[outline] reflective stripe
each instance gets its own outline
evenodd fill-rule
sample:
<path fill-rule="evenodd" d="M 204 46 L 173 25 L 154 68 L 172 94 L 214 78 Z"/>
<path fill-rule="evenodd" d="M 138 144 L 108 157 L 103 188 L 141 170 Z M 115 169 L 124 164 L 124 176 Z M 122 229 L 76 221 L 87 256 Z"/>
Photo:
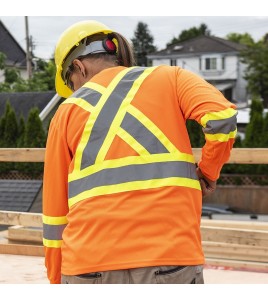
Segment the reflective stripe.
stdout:
<path fill-rule="evenodd" d="M 226 119 L 231 117 L 237 114 L 237 111 L 232 108 L 229 108 L 222 111 L 215 112 L 211 112 L 204 115 L 201 119 L 201 125 L 205 128 L 208 121 L 217 120 Z"/>
<path fill-rule="evenodd" d="M 219 134 L 217 133 L 224 134 L 228 134 L 236 129 L 236 115 L 226 119 L 218 120 L 211 120 L 206 123 L 206 128 L 202 129 L 205 134 Z"/>
<path fill-rule="evenodd" d="M 227 142 L 229 139 L 234 138 L 236 137 L 237 131 L 236 129 L 235 131 L 231 132 L 228 134 L 206 134 L 205 137 L 207 140 L 212 141 Z"/>
<path fill-rule="evenodd" d="M 61 240 L 62 238 L 62 234 L 67 224 L 63 225 L 51 225 L 43 224 L 43 237 L 48 240 Z"/>
<path fill-rule="evenodd" d="M 199 180 L 197 180 L 186 178 L 160 178 L 162 179 L 157 179 L 145 181 L 138 181 L 119 184 L 115 185 L 111 185 L 99 187 L 97 187 L 91 190 L 86 191 L 73 198 L 69 199 L 68 203 L 70 207 L 79 202 L 85 199 L 92 197 L 103 195 L 107 195 L 115 193 L 126 192 L 138 190 L 143 190 L 171 186 L 187 187 L 199 190 L 201 190 Z"/>
<path fill-rule="evenodd" d="M 43 245 L 50 248 L 61 248 L 62 242 L 62 240 L 48 240 L 44 238 L 43 239 Z"/>
<path fill-rule="evenodd" d="M 79 98 L 69 98 L 62 103 L 63 104 L 74 104 L 80 107 L 86 111 L 91 112 L 92 112 L 92 111 L 94 107 L 95 106 L 93 106 L 89 103 L 83 99 Z"/>
<path fill-rule="evenodd" d="M 95 90 L 87 87 L 83 87 L 79 89 L 69 98 L 81 98 L 86 101 L 93 106 L 97 106 L 96 105 L 101 97 L 102 95 L 102 94 Z"/>
<path fill-rule="evenodd" d="M 170 153 L 179 153 L 178 149 L 174 146 L 161 130 L 146 116 L 136 108 L 134 106 L 130 105 L 127 110 L 128 112 L 129 113 L 137 119 L 161 142 Z"/>
<path fill-rule="evenodd" d="M 129 78 L 125 81 L 130 86 L 128 80 L 133 80 L 131 88 L 126 95 L 126 96 L 118 110 L 114 119 L 109 129 L 108 133 L 98 154 L 96 158 L 96 163 L 102 162 L 105 158 L 115 136 L 117 131 L 123 120 L 125 116 L 127 110 L 130 104 L 143 82 L 157 67 L 145 68 L 138 67 L 132 70 L 128 74 L 130 75 L 135 73 L 133 72 L 137 72 L 136 78 L 133 77 L 133 79 Z M 122 84 L 124 84 L 124 79 L 123 77 Z M 117 92 L 120 93 L 120 88 Z M 118 86 L 121 84 L 119 82 Z"/>
<path fill-rule="evenodd" d="M 65 216 L 52 217 L 50 216 L 42 215 L 43 224 L 44 223 L 50 225 L 63 225 L 68 223 L 67 217 Z"/>
<path fill-rule="evenodd" d="M 180 177 L 184 178 L 197 179 L 196 168 L 194 164 L 186 162 L 172 161 L 174 162 L 162 162 L 146 164 L 136 165 L 130 165 L 121 167 L 106 169 L 103 170 L 81 179 L 76 180 L 69 182 L 69 198 L 72 198 L 85 191 L 92 189 L 96 187 L 119 184 L 128 182 L 141 181 L 164 178 Z"/>
<path fill-rule="evenodd" d="M 168 153 L 168 151 L 159 140 L 160 139 L 157 139 L 155 135 L 150 132 L 141 122 L 134 117 L 128 113 L 127 112 L 121 126 L 124 129 L 147 150 L 150 154 L 163 153 Z"/>
<path fill-rule="evenodd" d="M 188 162 L 194 164 L 195 162 L 194 156 L 190 154 L 180 153 L 173 154 L 167 153 L 161 153 L 163 154 L 158 154 L 142 156 L 132 156 L 116 159 L 111 160 L 107 160 L 99 164 L 94 165 L 82 170 L 79 172 L 74 172 L 68 175 L 68 181 L 70 182 L 74 180 L 80 179 L 105 169 L 111 168 L 112 169 L 130 165 L 139 164 L 148 164 L 160 162 L 168 162 L 181 161 Z"/>
<path fill-rule="evenodd" d="M 133 84 L 133 80 L 134 81 L 144 72 L 144 68 L 134 68 L 123 77 L 119 82 L 106 100 L 93 125 L 90 136 L 87 143 L 82 155 L 81 168 L 82 169 L 94 164 L 97 156 L 102 146 L 114 119 L 123 101 L 126 97 Z"/>
<path fill-rule="evenodd" d="M 75 154 L 74 171 L 68 176 L 69 186 L 69 207 L 87 198 L 121 192 L 139 190 L 169 186 L 182 186 L 201 190 L 200 184 L 196 174 L 195 161 L 193 155 L 180 152 L 151 120 L 130 103 L 145 80 L 157 67 L 149 68 L 133 67 L 121 71 L 111 82 L 90 115 Z M 105 160 L 108 151 L 116 135 L 120 137 L 134 149 L 141 156 L 130 156 L 118 159 Z"/>
<path fill-rule="evenodd" d="M 138 141 L 133 138 L 130 134 L 120 127 L 118 130 L 117 135 L 129 145 L 140 155 L 149 155 L 149 153 Z"/>

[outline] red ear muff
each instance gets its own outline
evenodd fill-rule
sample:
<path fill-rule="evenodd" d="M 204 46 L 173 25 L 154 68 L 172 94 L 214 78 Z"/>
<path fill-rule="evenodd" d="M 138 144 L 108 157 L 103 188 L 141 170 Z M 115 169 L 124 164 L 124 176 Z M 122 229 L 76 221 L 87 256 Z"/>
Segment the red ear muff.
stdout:
<path fill-rule="evenodd" d="M 110 54 L 115 54 L 116 52 L 116 46 L 115 44 L 111 39 L 107 38 L 106 39 L 102 41 L 103 46 L 106 51 Z"/>

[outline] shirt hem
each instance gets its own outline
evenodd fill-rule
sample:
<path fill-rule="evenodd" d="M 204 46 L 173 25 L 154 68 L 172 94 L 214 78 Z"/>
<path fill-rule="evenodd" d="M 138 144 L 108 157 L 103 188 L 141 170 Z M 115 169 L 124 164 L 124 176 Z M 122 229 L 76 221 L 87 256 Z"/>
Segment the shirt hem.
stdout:
<path fill-rule="evenodd" d="M 183 266 L 190 265 L 203 265 L 205 262 L 204 258 L 200 259 L 189 260 L 176 260 L 172 259 L 168 260 L 169 259 L 161 260 L 147 261 L 131 262 L 119 264 L 112 264 L 104 265 L 92 266 L 85 268 L 78 269 L 74 269 L 71 271 L 64 268 L 62 268 L 62 274 L 67 275 L 76 275 L 94 272 L 103 272 L 107 271 L 120 270 L 136 268 L 151 267 L 157 266 L 172 265 L 179 265 Z"/>

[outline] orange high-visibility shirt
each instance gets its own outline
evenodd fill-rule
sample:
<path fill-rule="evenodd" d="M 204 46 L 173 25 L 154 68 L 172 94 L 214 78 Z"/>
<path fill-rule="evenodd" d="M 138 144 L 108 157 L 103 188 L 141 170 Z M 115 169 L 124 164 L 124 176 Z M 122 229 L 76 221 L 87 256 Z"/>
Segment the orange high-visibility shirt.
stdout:
<path fill-rule="evenodd" d="M 121 103 L 117 104 L 121 91 L 108 97 L 107 90 L 118 87 L 113 81 L 123 72 L 128 72 L 127 68 L 116 67 L 103 70 L 69 98 L 60 106 L 51 122 L 46 148 L 43 191 L 43 211 L 45 260 L 48 276 L 51 283 L 60 283 L 61 274 L 74 275 L 92 272 L 162 265 L 196 265 L 204 263 L 204 255 L 202 250 L 200 228 L 202 198 L 199 181 L 193 173 L 194 163 L 191 147 L 185 123 L 187 119 L 194 119 L 202 126 L 206 139 L 199 166 L 205 176 L 214 181 L 218 178 L 223 165 L 229 158 L 236 132 L 236 116 L 235 105 L 228 101 L 217 89 L 195 74 L 177 67 L 161 66 L 155 68 L 134 68 L 132 72 L 140 72 L 134 84 L 129 84 Z"/>

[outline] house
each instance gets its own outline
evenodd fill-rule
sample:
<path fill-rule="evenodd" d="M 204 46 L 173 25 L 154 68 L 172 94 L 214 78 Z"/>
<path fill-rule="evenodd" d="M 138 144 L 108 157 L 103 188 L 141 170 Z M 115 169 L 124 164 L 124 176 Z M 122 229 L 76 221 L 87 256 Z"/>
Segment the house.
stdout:
<path fill-rule="evenodd" d="M 244 49 L 246 46 L 220 38 L 213 36 L 199 36 L 179 43 L 173 44 L 162 50 L 151 54 L 147 56 L 153 66 L 161 65 L 162 64 L 174 66 L 179 66 L 195 73 L 202 77 L 221 91 L 227 99 L 242 107 L 247 105 L 248 96 L 246 88 L 247 83 L 245 79 L 243 78 L 246 65 L 241 62 L 239 58 L 239 52 Z"/>
<path fill-rule="evenodd" d="M 23 79 L 27 79 L 27 72 L 26 53 L 4 25 L 2 21 L 0 19 L 0 52 L 4 53 L 6 56 L 6 66 L 10 68 L 14 68 L 15 67 L 20 72 L 21 76 Z M 4 74 L 3 70 L 0 70 L 0 82 L 4 82 Z"/>
<path fill-rule="evenodd" d="M 37 107 L 40 112 L 39 116 L 43 123 L 44 127 L 48 127 L 47 126 L 50 120 L 53 116 L 58 107 L 63 101 L 65 99 L 56 96 L 54 91 L 46 91 L 42 92 L 24 92 L 4 93 L 0 93 L 0 118 L 4 114 L 7 101 L 9 101 L 15 112 L 18 119 L 22 115 L 26 121 L 30 111 L 33 107 Z M 52 100 L 56 98 L 57 102 L 54 101 L 53 107 L 50 107 L 53 102 Z M 47 107 L 49 107 L 49 112 Z"/>

